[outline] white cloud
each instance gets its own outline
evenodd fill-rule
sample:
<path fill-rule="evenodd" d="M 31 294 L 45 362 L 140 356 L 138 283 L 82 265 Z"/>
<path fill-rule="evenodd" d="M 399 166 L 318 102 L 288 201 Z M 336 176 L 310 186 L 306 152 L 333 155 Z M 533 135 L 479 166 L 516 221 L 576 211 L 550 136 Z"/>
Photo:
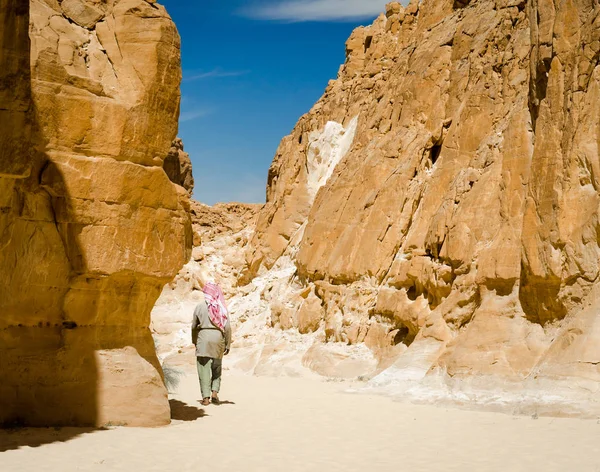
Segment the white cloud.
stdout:
<path fill-rule="evenodd" d="M 373 18 L 385 11 L 385 5 L 390 0 L 286 0 L 276 3 L 264 4 L 247 7 L 240 11 L 243 15 L 258 19 L 301 22 L 302 21 L 346 21 Z"/>
<path fill-rule="evenodd" d="M 245 70 L 243 71 L 224 71 L 219 68 L 217 68 L 210 71 L 207 71 L 195 73 L 191 73 L 189 76 L 184 73 L 183 81 L 187 82 L 212 78 L 236 77 L 248 74 L 250 71 Z"/>
<path fill-rule="evenodd" d="M 189 121 L 209 115 L 213 111 L 208 109 L 203 108 L 199 108 L 180 113 L 179 122 L 185 122 Z"/>

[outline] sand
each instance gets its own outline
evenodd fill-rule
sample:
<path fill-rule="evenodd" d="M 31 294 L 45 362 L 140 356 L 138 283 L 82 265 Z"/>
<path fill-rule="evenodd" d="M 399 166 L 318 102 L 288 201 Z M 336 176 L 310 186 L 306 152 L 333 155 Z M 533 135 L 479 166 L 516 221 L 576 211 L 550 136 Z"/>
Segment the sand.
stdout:
<path fill-rule="evenodd" d="M 384 397 L 344 393 L 349 384 L 316 379 L 275 378 L 255 377 L 226 372 L 221 397 L 227 403 L 200 408 L 198 383 L 193 371 L 189 370 L 172 397 L 174 422 L 168 427 L 149 429 L 113 427 L 104 430 L 56 429 L 0 431 L 0 472 L 33 471 L 280 471 L 289 472 L 312 471 L 529 471 L 557 471 L 600 472 L 600 422 L 596 420 L 518 417 L 495 413 L 480 412 L 401 403 Z"/>

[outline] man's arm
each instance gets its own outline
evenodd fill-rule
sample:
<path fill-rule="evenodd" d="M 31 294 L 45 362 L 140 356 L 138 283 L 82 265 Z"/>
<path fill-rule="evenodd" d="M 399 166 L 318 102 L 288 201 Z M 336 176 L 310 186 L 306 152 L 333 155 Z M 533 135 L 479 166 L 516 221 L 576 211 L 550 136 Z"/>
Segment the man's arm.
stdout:
<path fill-rule="evenodd" d="M 196 345 L 197 339 L 199 332 L 200 323 L 198 318 L 197 313 L 198 308 L 196 308 L 193 315 L 192 327 L 191 331 L 192 335 L 192 342 L 195 346 Z"/>
<path fill-rule="evenodd" d="M 225 325 L 225 354 L 228 354 L 230 350 L 231 344 L 231 326 L 229 321 L 228 319 Z"/>

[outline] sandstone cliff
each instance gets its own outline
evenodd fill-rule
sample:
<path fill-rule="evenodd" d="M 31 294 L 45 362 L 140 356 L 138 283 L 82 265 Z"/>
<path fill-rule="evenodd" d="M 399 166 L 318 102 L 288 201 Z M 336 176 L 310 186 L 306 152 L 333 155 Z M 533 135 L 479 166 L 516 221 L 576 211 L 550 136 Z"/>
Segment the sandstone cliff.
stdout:
<path fill-rule="evenodd" d="M 187 191 L 171 183 L 162 167 L 176 133 L 179 110 L 180 42 L 177 30 L 163 7 L 150 0 L 30 0 L 0 0 L 0 28 L 11 33 L 0 35 L 0 124 L 0 404 L 0 423 L 23 423 L 31 425 L 82 425 L 105 424 L 156 425 L 170 422 L 169 406 L 149 327 L 151 310 L 163 287 L 189 258 L 192 240 Z"/>
<path fill-rule="evenodd" d="M 406 8 L 392 2 L 372 26 L 356 29 L 346 44 L 347 60 L 322 97 L 282 142 L 269 172 L 268 197 L 248 252 L 246 280 L 262 280 L 279 270 L 280 277 L 257 289 L 269 304 L 265 320 L 271 326 L 314 334 L 314 349 L 322 350 L 324 340 L 331 346 L 368 346 L 375 358 L 363 367 L 371 385 L 414 398 L 478 402 L 524 412 L 599 415 L 598 393 L 600 386 L 599 179 L 600 5 L 584 0 L 556 3 L 540 0 L 412 1 Z M 305 354 L 302 363 L 311 368 L 323 362 L 323 353 Z"/>

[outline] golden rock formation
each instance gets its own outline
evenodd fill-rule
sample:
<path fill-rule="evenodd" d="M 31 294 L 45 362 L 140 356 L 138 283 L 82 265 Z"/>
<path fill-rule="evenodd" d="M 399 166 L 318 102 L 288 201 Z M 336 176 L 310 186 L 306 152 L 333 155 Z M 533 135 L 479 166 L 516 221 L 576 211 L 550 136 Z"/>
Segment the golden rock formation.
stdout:
<path fill-rule="evenodd" d="M 1 35 L 0 106 L 0 270 L 0 423 L 22 423 L 30 425 L 158 425 L 170 422 L 169 406 L 149 327 L 151 310 L 163 287 L 190 257 L 192 238 L 187 191 L 171 183 L 162 167 L 177 131 L 181 79 L 179 34 L 164 8 L 153 1 L 135 0 L 96 1 L 90 0 L 0 0 L 0 23 L 2 30 L 15 33 Z"/>
<path fill-rule="evenodd" d="M 600 413 L 600 282 L 599 194 L 600 5 L 584 0 L 556 3 L 541 0 L 413 1 L 406 7 L 392 2 L 372 26 L 357 28 L 346 44 L 347 60 L 320 99 L 282 142 L 269 172 L 268 197 L 247 255 L 247 281 L 265 274 L 287 256 L 296 266 L 284 312 L 273 307 L 273 324 L 308 332 L 324 329 L 324 340 L 355 345 L 365 342 L 379 359 L 372 385 L 408 384 L 430 385 L 441 378 L 438 397 L 471 398 L 549 413 L 594 415 Z"/>
<path fill-rule="evenodd" d="M 172 182 L 186 189 L 190 196 L 193 194 L 194 185 L 194 181 L 192 169 L 192 163 L 188 153 L 185 152 L 183 142 L 180 138 L 176 138 L 173 142 L 168 154 L 163 163 L 163 169 Z"/>

